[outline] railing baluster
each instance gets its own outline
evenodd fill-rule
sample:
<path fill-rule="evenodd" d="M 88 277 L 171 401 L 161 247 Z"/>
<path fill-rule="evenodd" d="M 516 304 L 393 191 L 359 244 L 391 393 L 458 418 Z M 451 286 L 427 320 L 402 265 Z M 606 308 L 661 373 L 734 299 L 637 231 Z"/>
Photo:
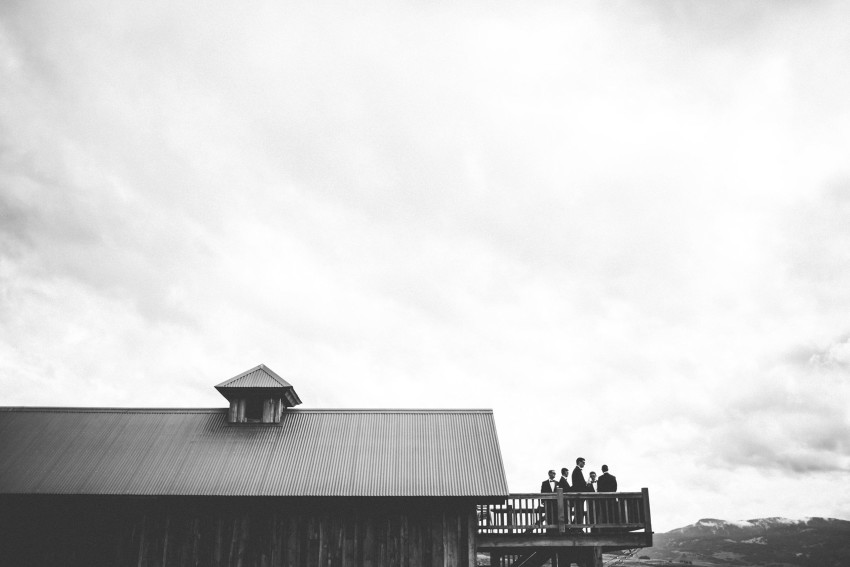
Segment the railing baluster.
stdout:
<path fill-rule="evenodd" d="M 520 502 L 521 507 L 520 522 L 523 525 L 529 525 L 528 519 L 527 508 L 527 499 L 522 499 Z M 527 530 L 523 529 L 523 532 Z"/>
<path fill-rule="evenodd" d="M 559 488 L 556 490 L 557 498 L 557 515 L 558 533 L 562 534 L 565 533 L 565 509 L 564 494 L 563 489 Z"/>
<path fill-rule="evenodd" d="M 592 525 L 596 523 L 595 504 L 595 500 L 591 499 L 587 500 L 588 521 L 588 525 Z"/>
<path fill-rule="evenodd" d="M 584 524 L 584 500 L 576 496 L 576 524 Z"/>

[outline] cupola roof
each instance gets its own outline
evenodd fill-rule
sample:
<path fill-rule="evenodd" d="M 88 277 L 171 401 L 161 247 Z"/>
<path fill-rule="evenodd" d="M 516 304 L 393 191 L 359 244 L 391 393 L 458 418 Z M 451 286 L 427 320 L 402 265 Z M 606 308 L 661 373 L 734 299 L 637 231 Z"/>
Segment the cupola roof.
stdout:
<path fill-rule="evenodd" d="M 215 387 L 228 401 L 235 397 L 243 397 L 247 395 L 258 395 L 279 397 L 285 400 L 288 408 L 302 403 L 292 385 L 262 363 L 259 365 L 217 385 Z"/>

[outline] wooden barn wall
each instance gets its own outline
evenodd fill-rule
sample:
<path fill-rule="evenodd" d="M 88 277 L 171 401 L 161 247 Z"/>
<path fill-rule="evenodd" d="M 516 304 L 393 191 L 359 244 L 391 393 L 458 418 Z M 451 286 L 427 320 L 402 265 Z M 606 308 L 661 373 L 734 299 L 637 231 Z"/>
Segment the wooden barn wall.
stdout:
<path fill-rule="evenodd" d="M 356 501 L 211 498 L 52 497 L 38 496 L 0 499 L 0 565 L 98 565 L 146 567 L 164 566 L 228 566 L 263 567 L 282 566 L 363 567 L 396 566 L 415 567 L 448 566 L 474 567 L 475 504 L 455 501 L 363 499 Z"/>

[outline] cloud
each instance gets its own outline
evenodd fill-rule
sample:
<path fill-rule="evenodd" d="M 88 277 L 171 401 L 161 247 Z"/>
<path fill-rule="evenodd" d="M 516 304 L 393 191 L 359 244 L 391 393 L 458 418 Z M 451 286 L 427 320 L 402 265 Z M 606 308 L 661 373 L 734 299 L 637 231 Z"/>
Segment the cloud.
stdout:
<path fill-rule="evenodd" d="M 824 350 L 820 352 L 812 354 L 809 360 L 810 364 L 815 367 L 827 370 L 847 371 L 850 366 L 850 338 L 830 345 Z"/>
<path fill-rule="evenodd" d="M 762 376 L 738 384 L 723 401 L 717 422 L 707 428 L 708 452 L 704 455 L 705 463 L 721 464 L 731 468 L 750 467 L 792 475 L 811 472 L 850 472 L 850 448 L 844 434 L 850 426 L 846 405 L 850 390 L 846 367 L 829 362 L 824 364 L 824 355 L 830 359 L 846 350 L 846 341 L 839 341 L 812 355 L 806 365 L 780 363 L 765 370 Z"/>
<path fill-rule="evenodd" d="M 850 182 L 844 177 L 826 180 L 822 189 L 796 205 L 792 214 L 788 215 L 787 223 L 792 228 L 786 233 L 788 237 L 784 243 L 788 269 L 792 282 L 812 299 L 822 304 L 829 304 L 850 299 L 847 289 L 850 278 L 845 268 L 850 258 L 850 225 L 847 221 L 850 216 Z"/>

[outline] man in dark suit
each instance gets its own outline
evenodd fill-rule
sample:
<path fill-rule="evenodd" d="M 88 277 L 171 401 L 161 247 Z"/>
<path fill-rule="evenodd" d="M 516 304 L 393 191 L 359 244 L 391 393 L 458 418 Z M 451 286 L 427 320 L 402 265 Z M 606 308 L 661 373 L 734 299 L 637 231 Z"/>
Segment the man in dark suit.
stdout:
<path fill-rule="evenodd" d="M 556 472 L 555 470 L 549 470 L 548 473 L 549 478 L 541 483 L 541 493 L 554 493 L 559 483 L 555 480 Z"/>
<path fill-rule="evenodd" d="M 576 459 L 576 466 L 573 471 L 571 476 L 572 492 L 586 492 L 588 489 L 582 469 L 585 465 L 585 460 L 582 456 Z M 576 500 L 570 507 L 571 511 L 574 515 L 574 523 L 581 524 L 583 523 L 584 508 L 585 506 L 584 502 Z"/>
<path fill-rule="evenodd" d="M 569 469 L 564 466 L 561 470 L 561 476 L 558 482 L 558 488 L 560 488 L 566 493 L 571 492 L 571 487 L 568 480 L 569 473 Z M 565 513 L 567 522 L 570 523 L 574 514 L 574 510 L 567 499 Z"/>
<path fill-rule="evenodd" d="M 541 493 L 546 494 L 554 493 L 558 487 L 558 483 L 555 479 L 556 474 L 555 470 L 549 470 L 548 473 L 549 478 L 541 483 Z M 554 500 L 546 500 L 544 508 L 545 510 L 545 521 L 550 527 L 550 531 L 552 525 L 556 523 L 556 504 Z"/>
<path fill-rule="evenodd" d="M 576 466 L 572 473 L 571 480 L 572 488 L 572 492 L 585 492 L 589 490 L 582 470 L 586 462 L 584 458 L 580 457 L 576 459 Z"/>
<path fill-rule="evenodd" d="M 608 466 L 603 464 L 601 469 L 603 473 L 598 479 L 597 488 L 598 492 L 617 492 L 617 482 L 616 477 L 608 472 Z"/>
<path fill-rule="evenodd" d="M 565 493 L 570 491 L 571 489 L 568 479 L 569 472 L 568 468 L 565 467 L 561 469 L 561 476 L 558 481 L 557 488 L 561 488 Z"/>
<path fill-rule="evenodd" d="M 599 478 L 597 484 L 597 488 L 598 492 L 617 492 L 617 484 L 616 477 L 608 472 L 608 466 L 603 464 L 601 469 L 603 473 Z M 615 523 L 616 513 L 618 509 L 616 502 L 606 501 L 603 506 L 602 513 L 602 519 L 603 523 Z"/>

